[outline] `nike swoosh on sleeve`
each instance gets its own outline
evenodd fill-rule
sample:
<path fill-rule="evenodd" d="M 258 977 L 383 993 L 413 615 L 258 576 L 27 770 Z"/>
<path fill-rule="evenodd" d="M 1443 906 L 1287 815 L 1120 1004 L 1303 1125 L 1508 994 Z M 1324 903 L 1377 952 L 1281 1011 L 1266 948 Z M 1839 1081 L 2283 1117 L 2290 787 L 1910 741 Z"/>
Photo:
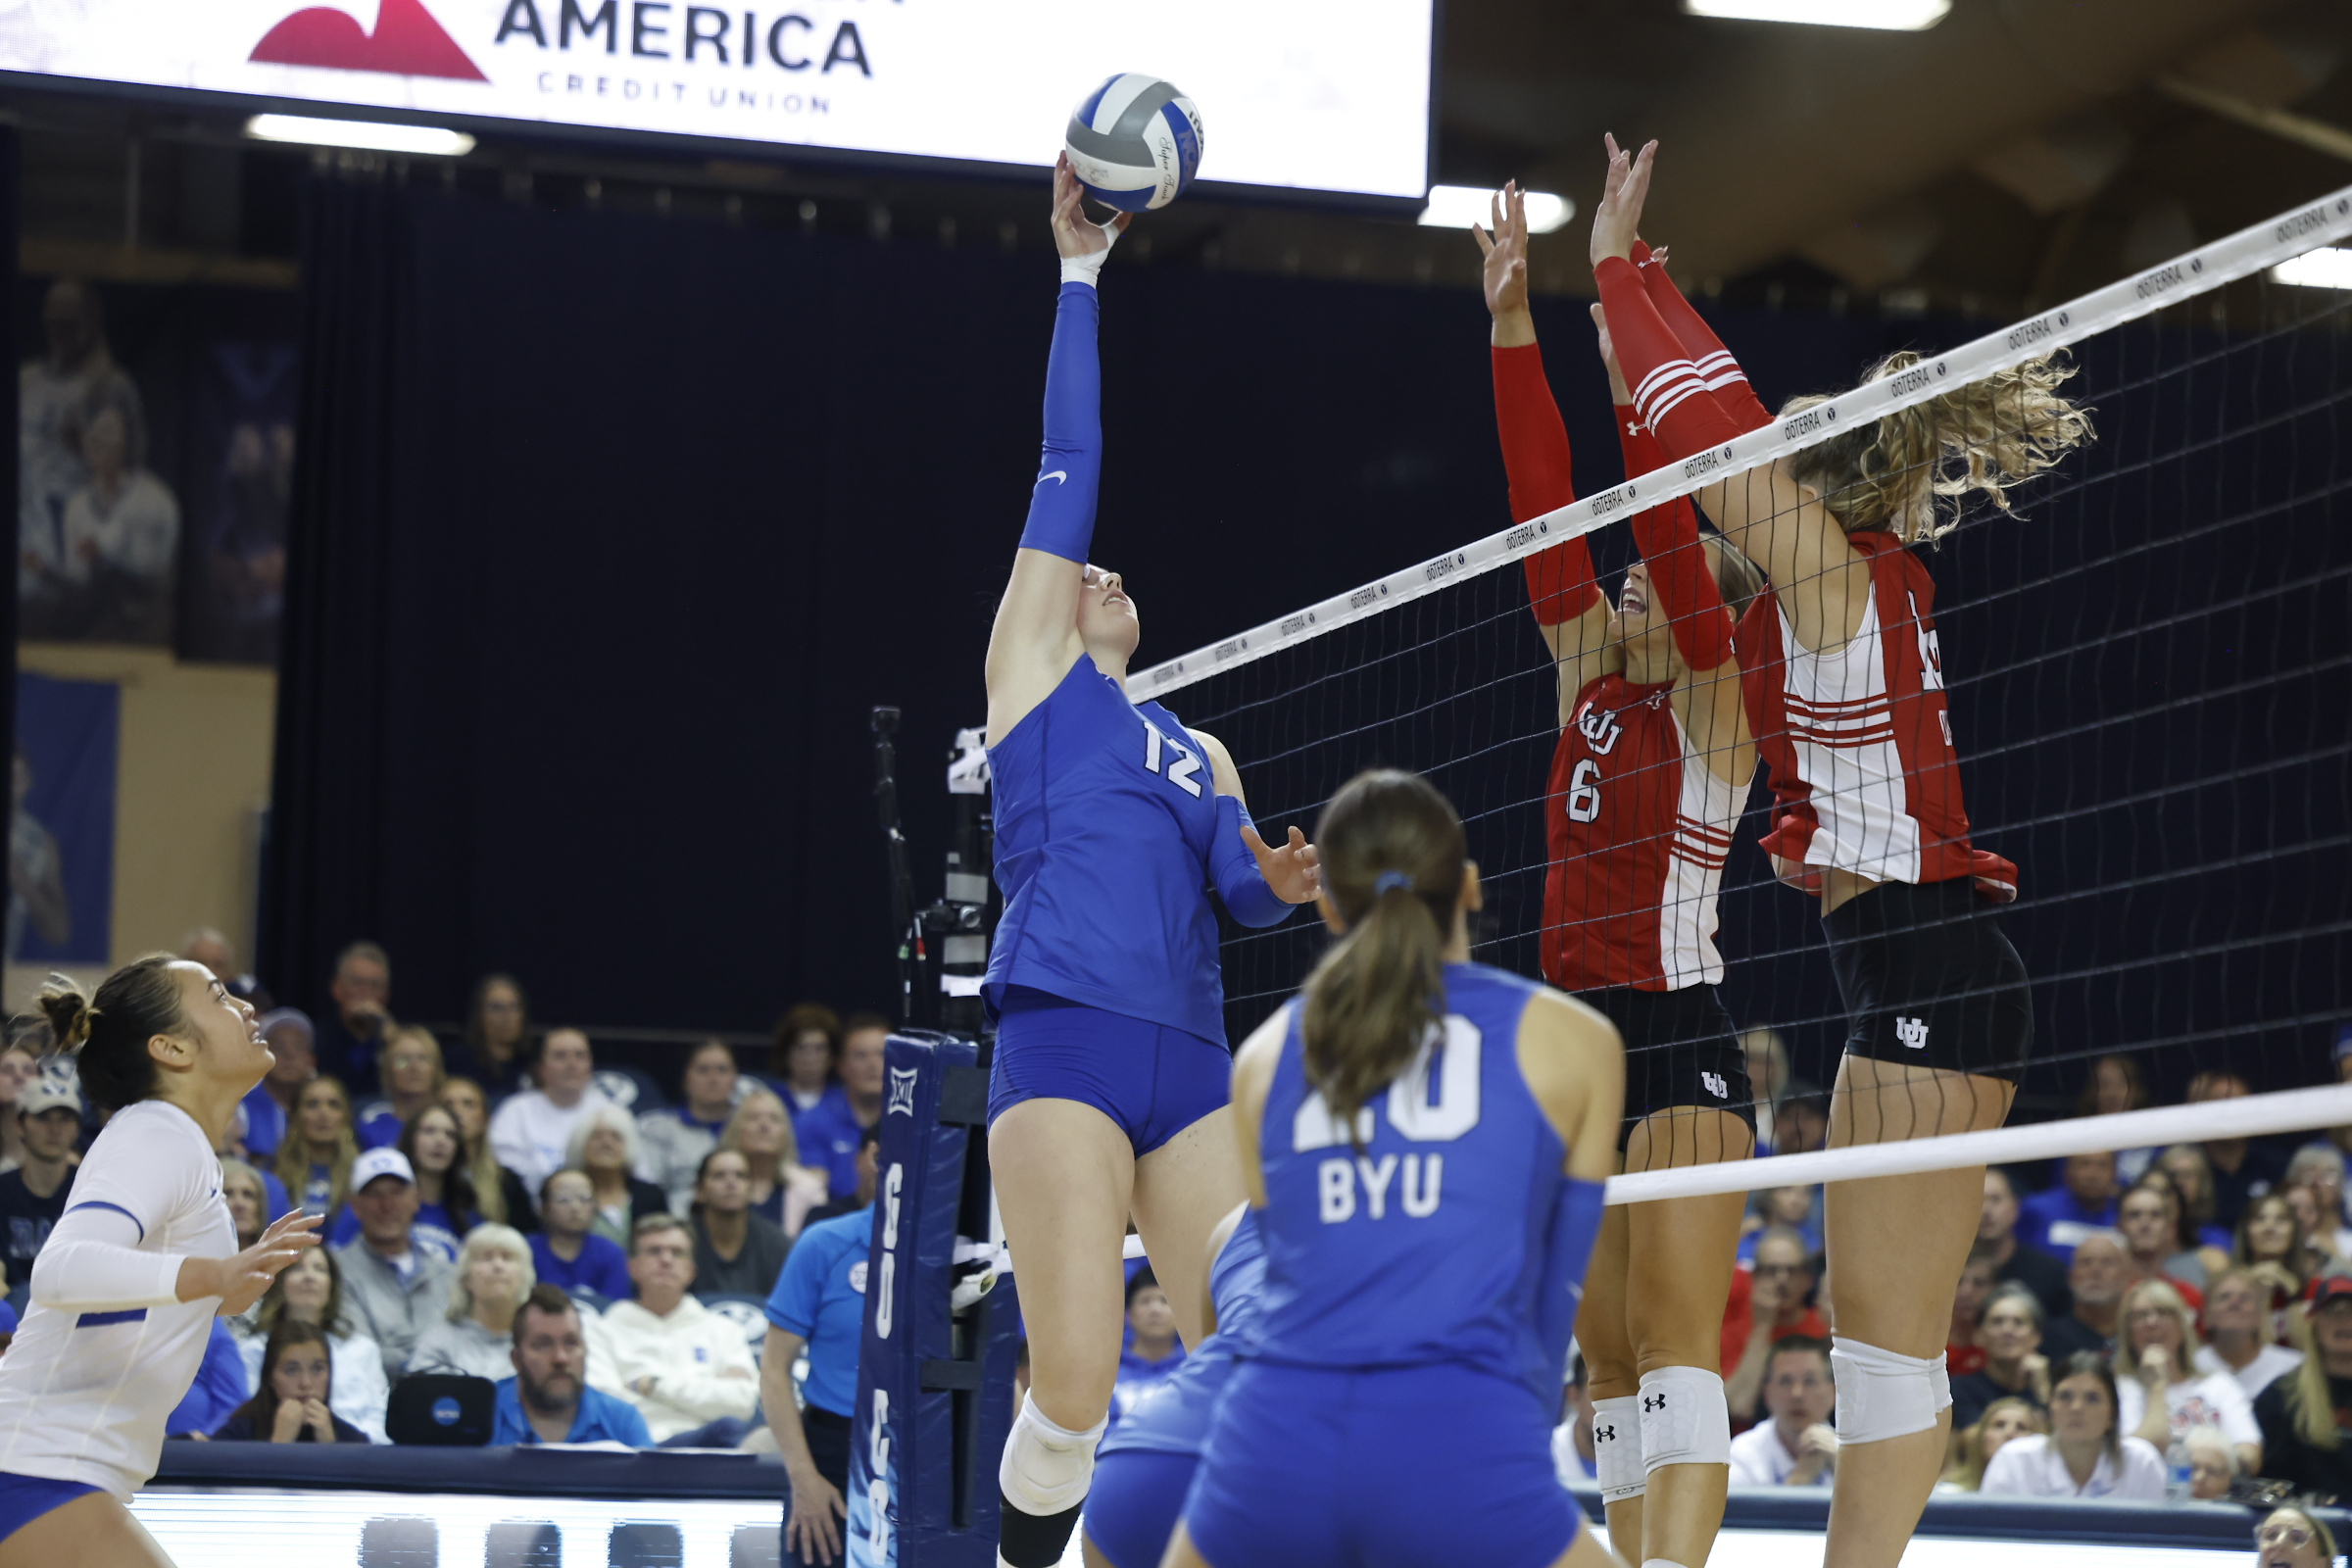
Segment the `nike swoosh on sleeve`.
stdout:
<path fill-rule="evenodd" d="M 1040 476 L 1036 484 L 1041 484 L 1050 479 L 1066 483 L 1066 470 L 1055 470 Z"/>

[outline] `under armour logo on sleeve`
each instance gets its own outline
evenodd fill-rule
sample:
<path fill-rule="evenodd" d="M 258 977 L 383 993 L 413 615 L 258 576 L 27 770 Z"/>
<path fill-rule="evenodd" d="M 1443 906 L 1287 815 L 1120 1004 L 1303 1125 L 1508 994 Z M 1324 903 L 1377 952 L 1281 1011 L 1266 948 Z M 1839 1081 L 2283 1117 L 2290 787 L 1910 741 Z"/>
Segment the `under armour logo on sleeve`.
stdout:
<path fill-rule="evenodd" d="M 1661 1394 L 1654 1396 L 1643 1396 L 1642 1400 L 1642 1409 L 1644 1413 L 1654 1413 L 1665 1409 L 1667 1402 L 1666 1395 Z"/>
<path fill-rule="evenodd" d="M 1593 1434 L 1595 1443 L 1615 1442 L 1616 1436 L 1614 1425 L 1604 1427 L 1595 1427 Z"/>

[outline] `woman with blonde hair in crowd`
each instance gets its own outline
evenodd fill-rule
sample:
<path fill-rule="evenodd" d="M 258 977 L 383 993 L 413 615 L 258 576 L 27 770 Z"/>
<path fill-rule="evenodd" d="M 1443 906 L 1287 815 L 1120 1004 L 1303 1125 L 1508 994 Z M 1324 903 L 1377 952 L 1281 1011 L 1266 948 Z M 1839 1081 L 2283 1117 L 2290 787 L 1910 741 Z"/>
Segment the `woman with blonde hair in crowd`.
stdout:
<path fill-rule="evenodd" d="M 2294 1370 L 2276 1379 L 2254 1399 L 2254 1411 L 2263 1439 L 2264 1476 L 2287 1483 L 2300 1493 L 2341 1497 L 2352 1492 L 2352 1281 L 2331 1277 L 2319 1281 L 2310 1301 L 2287 1309 L 2288 1340 L 2304 1356 Z"/>
<path fill-rule="evenodd" d="M 253 1311 L 250 1327 L 241 1333 L 240 1349 L 244 1358 L 249 1392 L 258 1394 L 264 1385 L 263 1364 L 267 1344 L 285 1324 L 315 1324 L 325 1332 L 332 1362 L 333 1392 L 330 1401 L 334 1413 L 377 1443 L 386 1443 L 385 1415 L 389 1393 L 380 1348 L 371 1337 L 355 1329 L 343 1309 L 341 1266 L 330 1248 L 305 1253 L 278 1276 Z"/>
<path fill-rule="evenodd" d="M 750 1172 L 751 1211 L 777 1225 L 789 1240 L 797 1238 L 809 1212 L 827 1202 L 831 1188 L 827 1174 L 802 1164 L 794 1124 L 779 1097 L 763 1088 L 755 1088 L 738 1103 L 716 1145 L 716 1151 L 743 1154 Z"/>
<path fill-rule="evenodd" d="M 2270 1306 L 2270 1288 L 2245 1269 L 2232 1266 L 2208 1281 L 2203 1318 L 2206 1344 L 2195 1352 L 2193 1363 L 2203 1373 L 2225 1373 L 2234 1378 L 2250 1401 L 2272 1383 L 2302 1364 L 2303 1353 L 2275 1343 L 2276 1316 Z"/>
<path fill-rule="evenodd" d="M 518 1175 L 498 1162 L 488 1139 L 489 1105 L 483 1086 L 469 1077 L 450 1077 L 444 1085 L 442 1102 L 456 1116 L 465 1150 L 460 1159 L 467 1175 L 479 1220 L 490 1223 L 505 1223 L 526 1232 L 537 1229 L 534 1200 Z"/>
<path fill-rule="evenodd" d="M 385 1095 L 359 1109 L 356 1119 L 357 1136 L 363 1149 L 396 1146 L 408 1124 L 417 1113 L 440 1099 L 447 1079 L 441 1044 L 429 1030 L 412 1024 L 393 1030 L 383 1049 L 380 1067 Z"/>
<path fill-rule="evenodd" d="M 536 1282 L 532 1253 L 522 1234 L 503 1225 L 480 1225 L 467 1235 L 461 1252 L 444 1321 L 431 1326 L 418 1338 L 406 1367 L 408 1373 L 456 1373 L 498 1381 L 513 1375 L 513 1323 Z"/>
<path fill-rule="evenodd" d="M 2285 1505 L 2274 1509 L 2255 1530 L 2258 1551 L 2257 1568 L 2331 1568 L 2337 1560 L 2337 1545 L 2331 1533 L 2317 1515 L 2301 1506 Z"/>
<path fill-rule="evenodd" d="M 274 1168 L 291 1200 L 305 1212 L 331 1217 L 344 1203 L 353 1163 L 359 1152 L 349 1096 L 341 1080 L 323 1074 L 301 1087 Z"/>
<path fill-rule="evenodd" d="M 589 1176 L 597 1211 L 590 1230 L 628 1250 L 637 1221 L 650 1215 L 669 1213 L 667 1194 L 662 1188 L 636 1175 L 641 1153 L 636 1121 L 625 1111 L 608 1102 L 594 1106 L 573 1128 L 567 1144 L 564 1168 Z"/>
<path fill-rule="evenodd" d="M 222 1196 L 229 1208 L 241 1249 L 255 1244 L 271 1218 L 269 1185 L 261 1171 L 246 1161 L 232 1156 L 220 1158 Z"/>
<path fill-rule="evenodd" d="M 1986 1406 L 1977 1421 L 1956 1433 L 1956 1457 L 1938 1487 L 1937 1491 L 1974 1493 L 1981 1490 L 1986 1468 L 2002 1447 L 2015 1438 L 2048 1434 L 2047 1411 L 2028 1399 L 2013 1396 L 1996 1399 Z"/>
<path fill-rule="evenodd" d="M 2261 1435 L 2248 1399 L 2233 1378 L 2225 1373 L 2201 1373 L 2193 1362 L 2201 1342 L 2194 1320 L 2178 1289 L 2163 1279 L 2148 1279 L 2128 1288 L 2120 1304 L 2118 1345 L 2113 1359 L 2120 1430 L 2148 1442 L 2158 1452 L 2170 1455 L 2195 1426 L 2216 1426 L 2238 1449 L 2243 1467 L 2258 1471 L 2262 1457 Z"/>

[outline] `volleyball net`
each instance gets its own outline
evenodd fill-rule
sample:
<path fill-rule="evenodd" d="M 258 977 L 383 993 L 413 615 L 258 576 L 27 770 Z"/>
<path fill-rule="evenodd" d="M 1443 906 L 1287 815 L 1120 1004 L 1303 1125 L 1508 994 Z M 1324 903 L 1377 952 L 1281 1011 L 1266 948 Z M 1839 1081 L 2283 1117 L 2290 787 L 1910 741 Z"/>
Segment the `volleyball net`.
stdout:
<path fill-rule="evenodd" d="M 1810 406 L 1620 485 L 1619 454 L 1578 449 L 1582 500 L 1132 675 L 1128 686 L 1225 741 L 1267 833 L 1312 822 L 1343 782 L 1371 765 L 1406 767 L 1431 778 L 1461 811 L 1485 889 L 1474 956 L 1531 977 L 1544 972 L 1546 877 L 1598 874 L 1547 852 L 1546 803 L 1563 704 L 1517 562 L 1574 536 L 1590 540 L 1604 591 L 1634 556 L 1624 519 L 1687 495 L 1716 506 L 1741 485 L 1754 508 L 1774 467 L 1801 472 L 1842 433 L 1981 385 L 1979 442 L 2032 437 L 2047 426 L 2011 372 L 2053 356 L 2076 371 L 2061 387 L 2096 433 L 1996 506 L 1966 491 L 1937 503 L 1953 531 L 1916 551 L 1934 578 L 1935 637 L 1974 847 L 2016 864 L 2018 895 L 1996 917 L 2031 976 L 2034 1044 L 2006 1131 L 1624 1177 L 1617 1201 L 2352 1125 L 2352 1090 L 2337 1089 L 2331 1051 L 2347 1021 L 2352 724 L 2344 695 L 2352 626 L 2352 289 L 2313 285 L 2352 257 L 2328 248 L 2352 234 L 2350 189 Z M 1760 846 L 1772 798 L 1760 768 L 1720 873 L 1721 997 L 1759 1069 L 1758 1113 L 1769 1124 L 1779 1092 L 1784 1149 L 1827 1101 L 1848 1027 L 1814 899 L 1782 884 Z M 1324 946 L 1320 926 L 1299 917 L 1266 933 L 1230 928 L 1224 951 L 1230 1028 L 1237 1040 L 1298 987 Z M 1543 347 L 1554 391 L 1604 373 L 1590 342 L 1553 334 Z M 1763 364 L 1748 366 L 1767 408 L 1825 387 L 1778 386 Z M 1620 896 L 1593 885 L 1578 905 L 1588 919 Z M 1934 479 L 1961 478 L 1949 452 L 1924 461 Z M 1815 794 L 1846 787 L 1833 766 Z"/>

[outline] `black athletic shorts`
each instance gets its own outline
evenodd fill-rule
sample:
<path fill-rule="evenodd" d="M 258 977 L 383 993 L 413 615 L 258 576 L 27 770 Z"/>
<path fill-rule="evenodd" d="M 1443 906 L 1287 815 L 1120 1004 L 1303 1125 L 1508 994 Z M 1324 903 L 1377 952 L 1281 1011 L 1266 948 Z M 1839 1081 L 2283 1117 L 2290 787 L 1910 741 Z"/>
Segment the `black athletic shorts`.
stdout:
<path fill-rule="evenodd" d="M 1830 954 L 1850 1025 L 1845 1051 L 1854 1055 L 2018 1081 L 2031 1053 L 2034 1021 L 2025 965 L 1968 878 L 1927 884 L 1886 883 L 1857 895 L 1823 918 Z"/>
<path fill-rule="evenodd" d="M 1622 1036 L 1626 1059 L 1625 1115 L 1618 1146 L 1623 1152 L 1635 1123 L 1655 1112 L 1684 1107 L 1732 1110 L 1753 1130 L 1756 1116 L 1743 1054 L 1731 1019 L 1712 985 L 1700 984 L 1660 993 L 1624 987 L 1577 992 L 1576 998 L 1607 1015 Z"/>
<path fill-rule="evenodd" d="M 819 1475 L 846 1495 L 849 1488 L 849 1465 L 852 1426 L 851 1419 L 810 1404 L 802 1411 L 804 1431 L 812 1461 Z"/>

